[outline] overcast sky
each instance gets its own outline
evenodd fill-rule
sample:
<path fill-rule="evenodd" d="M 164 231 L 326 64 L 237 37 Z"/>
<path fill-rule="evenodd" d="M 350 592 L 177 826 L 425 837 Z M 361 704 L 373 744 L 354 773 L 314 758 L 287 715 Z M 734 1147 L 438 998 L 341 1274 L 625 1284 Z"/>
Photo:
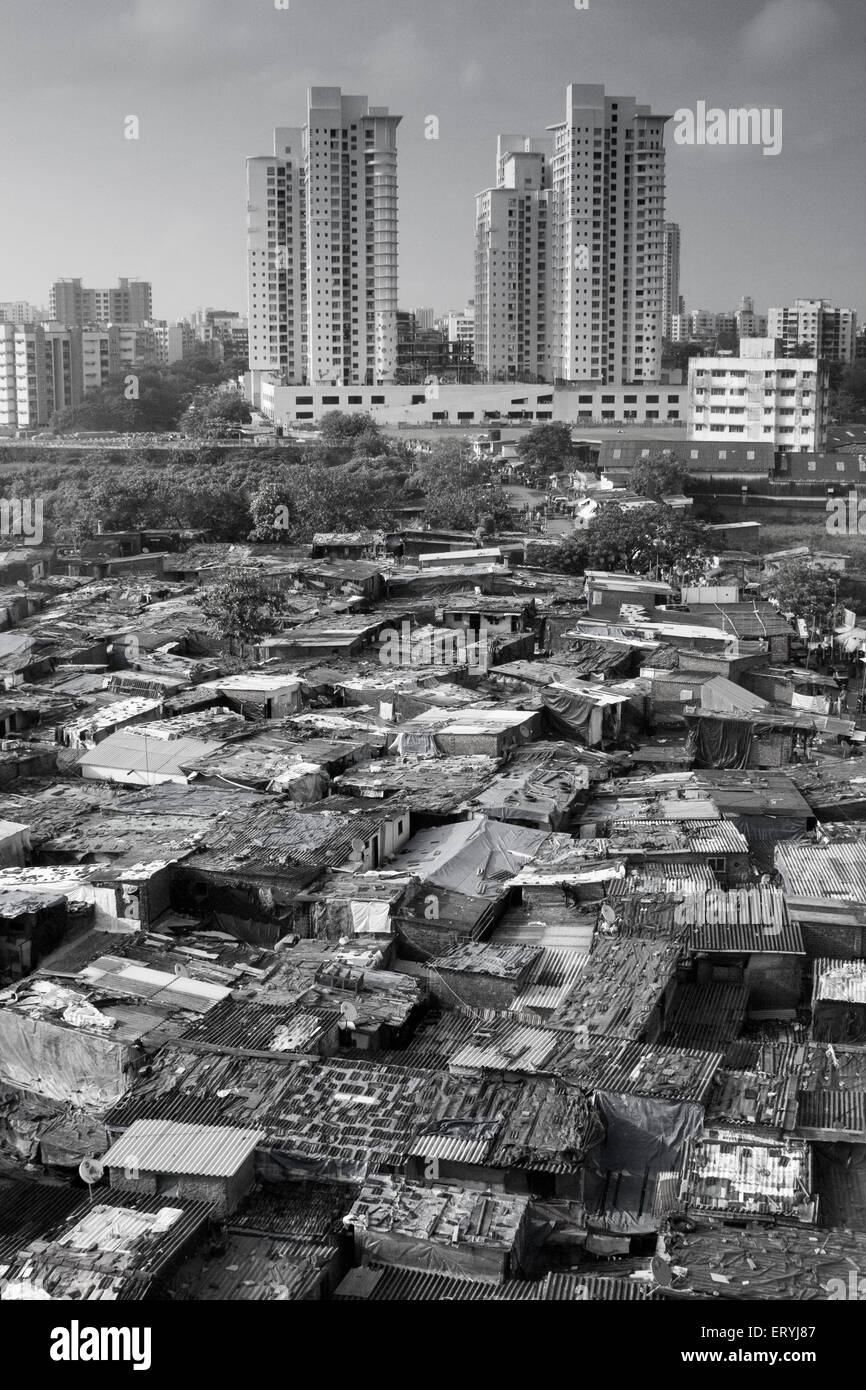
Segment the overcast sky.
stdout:
<path fill-rule="evenodd" d="M 728 308 L 749 292 L 759 307 L 819 295 L 866 312 L 866 98 L 866 8 L 862 0 L 590 0 L 586 11 L 565 0 L 295 0 L 279 11 L 272 0 L 5 0 L 0 26 L 4 69 L 0 92 L 0 299 L 24 298 L 45 306 L 53 278 L 80 275 L 90 286 L 112 284 L 120 274 L 151 279 L 156 317 L 176 318 L 203 304 L 245 310 L 244 157 L 271 152 L 273 126 L 302 124 L 309 85 L 338 85 L 399 113 L 400 305 L 457 308 L 473 293 L 474 194 L 493 183 L 497 132 L 538 132 L 563 117 L 566 83 L 598 83 L 668 114 L 697 104 L 783 108 L 783 149 L 775 158 L 754 147 L 678 147 L 668 124 L 667 217 L 683 227 L 682 288 L 688 307 Z M 124 117 L 139 117 L 140 140 L 124 140 Z M 439 117 L 439 141 L 424 139 L 425 116 Z"/>

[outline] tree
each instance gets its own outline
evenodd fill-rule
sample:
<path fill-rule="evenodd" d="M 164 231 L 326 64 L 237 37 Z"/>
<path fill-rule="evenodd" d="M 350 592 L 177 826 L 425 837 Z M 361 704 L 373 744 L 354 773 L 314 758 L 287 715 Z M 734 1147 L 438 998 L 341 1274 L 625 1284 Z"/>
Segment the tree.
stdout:
<path fill-rule="evenodd" d="M 637 575 L 650 574 L 686 583 L 704 572 L 709 552 L 706 528 L 681 511 L 659 504 L 631 509 L 624 509 L 615 504 L 606 504 L 585 529 L 566 537 L 558 547 L 547 550 L 540 546 L 533 562 L 553 571 L 568 574 L 583 574 L 587 568 L 626 572 Z"/>
<path fill-rule="evenodd" d="M 230 432 L 235 432 L 241 425 L 248 424 L 251 419 L 250 409 L 239 393 L 206 387 L 200 389 L 181 417 L 179 427 L 183 434 L 200 438 L 218 438 Z"/>
<path fill-rule="evenodd" d="M 480 524 L 487 533 L 507 525 L 511 518 L 511 510 L 506 495 L 486 462 L 474 457 L 470 446 L 457 440 L 445 440 L 436 442 L 430 454 L 419 457 L 406 483 L 406 497 L 423 497 L 423 519 L 431 526 L 457 530 L 475 530 Z"/>
<path fill-rule="evenodd" d="M 508 499 L 500 485 L 494 483 L 476 484 L 466 487 L 453 480 L 426 495 L 423 517 L 430 526 L 439 528 L 469 531 L 481 527 L 484 534 L 490 534 L 507 526 L 511 520 L 512 514 Z"/>
<path fill-rule="evenodd" d="M 528 431 L 517 447 L 521 458 L 526 465 L 539 471 L 549 473 L 556 471 L 572 460 L 574 453 L 574 449 L 571 435 L 571 428 L 567 423 L 540 423 Z"/>
<path fill-rule="evenodd" d="M 381 442 L 381 431 L 369 413 L 354 413 L 338 411 L 325 413 L 320 422 L 321 437 L 324 444 L 335 446 L 353 445 L 359 436 L 367 436 Z M 368 442 L 366 451 L 371 452 Z"/>
<path fill-rule="evenodd" d="M 174 429 L 186 402 L 179 382 L 158 367 L 137 362 L 109 380 L 105 386 L 88 391 L 79 405 L 64 408 L 51 418 L 51 428 L 59 432 L 98 430 L 121 432 L 156 432 Z"/>
<path fill-rule="evenodd" d="M 709 554 L 707 529 L 682 510 L 659 504 L 625 510 L 614 504 L 603 506 L 586 531 L 591 567 L 640 574 L 668 575 L 682 582 L 688 582 L 704 572 Z"/>
<path fill-rule="evenodd" d="M 802 619 L 810 630 L 821 631 L 830 625 L 838 596 L 839 578 L 837 572 L 823 565 L 813 564 L 804 559 L 791 559 L 780 563 L 775 573 L 764 585 L 765 596 L 777 603 L 784 614 Z"/>
<path fill-rule="evenodd" d="M 685 467 L 674 452 L 670 450 L 663 450 L 648 458 L 638 459 L 633 467 L 629 480 L 631 490 L 641 496 L 655 500 L 659 500 L 665 496 L 678 496 L 685 492 L 689 481 Z"/>
<path fill-rule="evenodd" d="M 835 419 L 841 423 L 850 422 L 854 423 L 866 420 L 866 361 L 860 360 L 847 366 L 839 373 L 838 388 L 832 393 L 832 408 Z"/>
<path fill-rule="evenodd" d="M 586 533 L 582 531 L 577 531 L 561 539 L 561 543 L 555 546 L 536 542 L 527 546 L 527 564 L 562 574 L 583 575 L 589 566 L 590 551 Z"/>
<path fill-rule="evenodd" d="M 250 514 L 253 526 L 249 536 L 250 540 L 275 544 L 285 544 L 294 539 L 298 521 L 296 508 L 288 497 L 286 488 L 275 482 L 268 482 L 262 484 L 250 499 Z"/>
<path fill-rule="evenodd" d="M 291 468 L 281 475 L 279 486 L 285 501 L 290 499 L 295 519 L 294 538 L 307 541 L 317 532 L 386 527 L 391 524 L 402 497 L 403 475 L 386 466 L 379 466 L 379 460 L 355 462 L 335 467 L 312 464 Z"/>
<path fill-rule="evenodd" d="M 663 347 L 662 367 L 682 371 L 684 378 L 688 378 L 689 360 L 693 357 L 698 357 L 704 354 L 704 344 L 697 342 L 675 342 L 666 341 Z"/>
<path fill-rule="evenodd" d="M 245 646 L 253 645 L 273 630 L 275 621 L 285 609 L 285 598 L 282 592 L 269 589 L 260 572 L 247 568 L 239 568 L 226 574 L 202 592 L 201 607 L 212 628 L 229 654 L 241 654 Z"/>

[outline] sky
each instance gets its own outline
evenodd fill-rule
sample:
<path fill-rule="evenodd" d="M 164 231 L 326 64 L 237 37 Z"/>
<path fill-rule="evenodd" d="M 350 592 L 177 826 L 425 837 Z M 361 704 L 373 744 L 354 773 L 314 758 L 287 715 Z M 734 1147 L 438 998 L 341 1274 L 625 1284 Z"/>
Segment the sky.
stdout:
<path fill-rule="evenodd" d="M 496 136 L 500 131 L 538 133 L 563 118 L 567 83 L 597 83 L 671 116 L 704 100 L 709 108 L 781 108 L 782 152 L 767 157 L 758 146 L 677 145 L 668 123 L 666 216 L 682 228 L 681 290 L 689 308 L 728 309 L 751 293 L 757 308 L 820 296 L 866 315 L 866 100 L 866 7 L 861 0 L 591 0 L 579 10 L 574 0 L 78 0 L 5 0 L 0 27 L 4 63 L 0 95 L 0 299 L 26 299 L 45 306 L 53 279 L 78 275 L 90 286 L 112 285 L 121 274 L 152 280 L 155 317 L 174 319 L 203 304 L 245 311 L 245 156 L 271 153 L 273 126 L 303 124 L 308 86 L 339 86 L 399 115 L 399 305 L 459 308 L 472 296 L 475 194 L 495 182 Z M 123 138 L 128 116 L 138 117 L 138 140 Z M 438 117 L 439 139 L 424 138 L 430 115 Z"/>

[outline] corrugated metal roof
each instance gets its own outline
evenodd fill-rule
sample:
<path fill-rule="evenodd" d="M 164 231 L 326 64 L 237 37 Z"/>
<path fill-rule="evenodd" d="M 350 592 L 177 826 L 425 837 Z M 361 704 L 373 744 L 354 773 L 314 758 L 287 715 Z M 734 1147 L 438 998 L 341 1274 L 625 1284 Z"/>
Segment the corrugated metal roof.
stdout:
<path fill-rule="evenodd" d="M 226 1000 L 207 1015 L 192 1022 L 182 1036 L 184 1045 L 202 1045 L 269 1052 L 276 1055 L 315 1051 L 318 1041 L 339 1026 L 341 1016 L 338 1008 L 314 1007 L 300 1003 L 289 1005 L 271 1005 L 250 1001 Z"/>
<path fill-rule="evenodd" d="M 357 1231 L 397 1233 L 417 1241 L 450 1246 L 455 1228 L 459 1230 L 463 1241 L 479 1247 L 506 1252 L 514 1248 L 525 1219 L 529 1202 L 529 1197 L 498 1192 L 483 1192 L 457 1187 L 418 1184 L 376 1175 L 368 1178 L 346 1218 L 346 1223 Z M 424 1251 L 406 1251 L 406 1264 L 427 1263 Z"/>
<path fill-rule="evenodd" d="M 862 1005 L 866 1004 L 866 960 L 836 960 L 821 958 L 814 961 L 813 989 L 812 1004 L 813 1008 L 820 1002 L 841 1002 Z"/>
<path fill-rule="evenodd" d="M 38 1234 L 38 1241 L 29 1236 L 18 1247 L 5 1277 L 33 1280 L 36 1276 L 57 1299 L 144 1298 L 154 1284 L 197 1239 L 214 1214 L 210 1203 L 190 1201 L 145 1193 L 99 1190 L 95 1199 L 77 1194 L 77 1205 L 59 1221 L 48 1218 Z"/>
<path fill-rule="evenodd" d="M 81 1191 L 67 1186 L 50 1185 L 29 1180 L 25 1181 L 3 1177 L 0 1181 L 0 1263 L 7 1261 L 29 1240 L 42 1236 L 47 1229 L 64 1218 L 73 1210 L 81 1206 Z"/>
<path fill-rule="evenodd" d="M 620 1036 L 639 1036 L 676 969 L 680 954 L 678 944 L 659 939 L 653 940 L 634 937 L 621 939 L 603 938 L 597 941 L 572 992 L 554 1013 L 549 1021 L 551 1026 L 571 1032 L 581 1028 L 600 1033 L 607 1032 Z"/>
<path fill-rule="evenodd" d="M 778 842 L 775 851 L 775 864 L 782 876 L 786 890 L 790 893 L 806 897 L 841 899 L 866 904 L 866 840 L 825 844 L 811 844 L 789 841 Z"/>
<path fill-rule="evenodd" d="M 732 889 L 726 892 L 721 890 L 685 897 L 675 911 L 675 918 L 689 927 L 689 944 L 692 950 L 719 953 L 771 953 L 804 955 L 805 951 L 799 924 L 790 922 L 783 893 L 775 888 L 750 887 Z"/>
<path fill-rule="evenodd" d="M 801 1090 L 815 1091 L 838 1090 L 866 1090 L 866 1047 L 848 1044 L 808 1041 L 802 1050 L 800 1077 Z"/>
<path fill-rule="evenodd" d="M 744 1134 L 738 1130 L 709 1128 L 689 1146 L 682 1197 L 688 1206 L 740 1215 L 761 1213 L 795 1217 L 802 1222 L 814 1222 L 817 1215 L 816 1204 L 811 1195 L 812 1180 L 810 1147 L 804 1140 L 790 1139 L 762 1141 L 754 1132 Z"/>
<path fill-rule="evenodd" d="M 748 853 L 748 842 L 732 822 L 724 820 L 686 820 L 678 821 L 629 819 L 611 821 L 609 843 L 612 854 L 640 853 L 649 858 L 655 855 L 666 862 L 673 853 L 684 852 L 715 855 Z"/>
<path fill-rule="evenodd" d="M 221 1253 L 203 1262 L 198 1256 L 180 1268 L 172 1283 L 173 1290 L 197 1301 L 296 1301 L 321 1297 L 320 1290 L 329 1265 L 334 1265 L 339 1257 L 336 1245 L 330 1242 L 317 1243 L 233 1233 Z"/>
<path fill-rule="evenodd" d="M 499 979 L 514 980 L 539 960 L 541 948 L 532 946 L 471 942 L 458 945 L 446 953 L 436 957 L 427 964 L 430 970 L 488 975 Z"/>
<path fill-rule="evenodd" d="M 557 1047 L 558 1035 L 551 1030 L 522 1023 L 516 1020 L 501 1020 L 486 1027 L 479 1024 L 472 1039 L 451 1058 L 448 1069 L 455 1072 L 468 1069 L 526 1072 L 532 1073 L 543 1069 Z"/>
<path fill-rule="evenodd" d="M 743 1125 L 780 1131 L 784 1128 L 792 1128 L 796 1113 L 797 1075 L 769 1075 L 756 1071 L 725 1069 L 717 1071 L 712 1092 L 706 1107 L 706 1118 L 708 1124 Z"/>
<path fill-rule="evenodd" d="M 543 1279 L 538 1297 L 542 1301 L 642 1301 L 656 1299 L 658 1295 L 654 1282 L 642 1279 L 605 1277 L 570 1273 L 550 1273 Z"/>
<path fill-rule="evenodd" d="M 169 741 L 150 737 L 144 731 L 137 733 L 121 730 L 104 739 L 78 759 L 78 765 L 82 768 L 94 767 L 126 772 L 140 772 L 149 775 L 172 776 L 183 775 L 180 767 L 195 759 L 217 751 L 219 744 L 192 738 L 181 738 Z"/>
<path fill-rule="evenodd" d="M 779 1301 L 826 1300 L 839 1297 L 832 1280 L 840 1280 L 843 1290 L 850 1288 L 849 1275 L 857 1297 L 858 1271 L 866 1267 L 866 1234 L 836 1228 L 819 1230 L 792 1224 L 764 1228 L 756 1222 L 742 1228 L 707 1220 L 692 1231 L 670 1230 L 664 1236 L 666 1252 L 672 1265 L 686 1272 L 674 1277 L 671 1293 L 688 1292 L 708 1297 L 753 1301 Z"/>
<path fill-rule="evenodd" d="M 445 1134 L 443 1135 L 422 1135 L 413 1142 L 409 1150 L 410 1156 L 468 1164 L 482 1164 L 489 1153 L 494 1138 L 490 1133 L 481 1138 L 467 1137 L 457 1134 Z"/>
<path fill-rule="evenodd" d="M 122 1168 L 148 1172 L 189 1174 L 202 1176 L 227 1177 L 234 1175 L 264 1137 L 264 1131 L 181 1123 L 175 1121 L 142 1119 L 135 1121 L 119 1140 L 111 1147 L 102 1160 L 106 1168 Z"/>
<path fill-rule="evenodd" d="M 647 1096 L 670 1101 L 704 1101 L 721 1060 L 721 1053 L 635 1042 L 628 1039 L 601 1036 L 566 1044 L 557 1057 L 557 1065 L 563 1074 L 588 1090 Z"/>
<path fill-rule="evenodd" d="M 514 1280 L 498 1284 L 472 1279 L 390 1267 L 386 1268 L 369 1265 L 350 1270 L 333 1295 L 334 1300 L 407 1301 L 534 1301 L 539 1297 L 539 1284 Z"/>
<path fill-rule="evenodd" d="M 511 1003 L 510 1010 L 519 1013 L 524 1010 L 554 1010 L 563 1001 L 574 986 L 589 957 L 589 953 L 568 948 L 544 948 L 543 952 L 533 968 L 529 978 Z"/>
<path fill-rule="evenodd" d="M 749 991 L 745 985 L 713 983 L 707 984 L 684 983 L 678 985 L 664 1033 L 665 1041 L 683 1046 L 712 1049 L 728 1043 L 740 1033 L 746 1012 Z"/>
<path fill-rule="evenodd" d="M 800 1091 L 796 1130 L 798 1134 L 811 1139 L 847 1139 L 862 1143 L 866 1142 L 866 1091 L 828 1089 L 820 1091 Z"/>
<path fill-rule="evenodd" d="M 609 898 L 629 897 L 633 893 L 663 894 L 681 892 L 698 893 L 718 887 L 718 880 L 707 864 L 672 860 L 656 859 L 651 862 L 630 865 L 627 878 L 611 881 L 607 890 Z"/>

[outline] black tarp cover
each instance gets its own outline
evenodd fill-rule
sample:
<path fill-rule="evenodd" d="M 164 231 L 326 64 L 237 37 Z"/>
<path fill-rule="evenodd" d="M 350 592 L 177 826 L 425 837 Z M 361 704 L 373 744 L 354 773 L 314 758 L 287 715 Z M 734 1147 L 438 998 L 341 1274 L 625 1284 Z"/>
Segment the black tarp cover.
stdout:
<path fill-rule="evenodd" d="M 686 753 L 695 760 L 696 767 L 742 770 L 748 767 L 752 750 L 754 727 L 751 721 L 742 719 L 702 718 L 690 719 L 687 714 L 686 719 L 690 726 Z"/>
<path fill-rule="evenodd" d="M 578 739 L 584 742 L 588 741 L 590 722 L 596 704 L 585 696 L 566 689 L 556 689 L 546 688 L 541 693 L 547 730 L 554 738 Z"/>
<path fill-rule="evenodd" d="M 667 1213 L 676 1205 L 686 1144 L 702 1131 L 703 1108 L 695 1102 L 664 1102 L 646 1097 L 598 1092 L 594 1103 L 605 1130 L 603 1139 L 588 1153 L 585 1174 L 585 1202 L 590 1224 L 597 1229 L 633 1234 L 656 1231 Z"/>

